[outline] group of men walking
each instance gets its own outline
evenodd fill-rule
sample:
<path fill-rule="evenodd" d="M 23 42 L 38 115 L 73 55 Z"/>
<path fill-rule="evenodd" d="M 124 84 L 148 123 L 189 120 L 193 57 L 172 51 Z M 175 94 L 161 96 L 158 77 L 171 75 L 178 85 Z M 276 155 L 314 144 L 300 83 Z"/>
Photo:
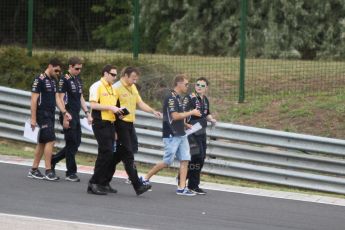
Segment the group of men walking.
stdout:
<path fill-rule="evenodd" d="M 81 109 L 85 112 L 88 121 L 91 125 L 98 144 L 98 153 L 93 174 L 88 183 L 87 192 L 91 194 L 104 195 L 118 192 L 110 184 L 116 169 L 117 164 L 122 161 L 131 183 L 136 194 L 139 195 L 151 189 L 150 178 L 162 169 L 172 164 L 176 156 L 180 164 L 176 194 L 190 196 L 207 193 L 199 187 L 200 181 L 200 174 L 206 155 L 206 131 L 207 121 L 216 123 L 209 110 L 209 102 L 205 94 L 209 84 L 208 80 L 204 78 L 197 79 L 194 91 L 183 98 L 182 96 L 188 92 L 189 81 L 185 75 L 177 75 L 174 79 L 174 87 L 165 98 L 163 104 L 163 115 L 146 104 L 142 99 L 136 87 L 140 74 L 139 69 L 132 67 L 127 67 L 123 69 L 119 80 L 115 83 L 118 74 L 116 66 L 107 65 L 101 70 L 102 77 L 90 87 L 89 99 L 91 114 L 87 107 L 83 95 L 83 85 L 79 75 L 82 68 L 82 60 L 77 57 L 71 57 L 68 64 L 68 71 L 65 75 L 61 75 L 61 62 L 57 59 L 52 59 L 44 72 L 35 78 L 32 85 L 31 108 L 31 125 L 33 130 L 37 125 L 40 129 L 32 170 L 28 172 L 28 177 L 39 179 L 60 180 L 55 173 L 55 165 L 61 160 L 66 158 L 66 181 L 79 182 L 75 157 L 81 142 L 81 130 L 79 113 Z M 134 160 L 134 154 L 138 148 L 138 142 L 134 126 L 136 107 L 146 112 L 151 113 L 158 118 L 163 118 L 163 132 L 164 152 L 163 161 L 157 164 L 143 177 L 139 177 Z M 62 126 L 66 144 L 64 148 L 54 155 L 52 154 L 55 139 L 54 126 L 56 105 L 60 111 L 60 122 Z M 188 136 L 184 131 L 198 122 L 203 126 L 201 130 Z M 46 170 L 44 176 L 38 169 L 39 162 L 43 154 L 45 155 L 45 166 Z M 55 83 L 60 75 L 59 84 Z M 185 183 L 188 177 L 188 184 Z"/>

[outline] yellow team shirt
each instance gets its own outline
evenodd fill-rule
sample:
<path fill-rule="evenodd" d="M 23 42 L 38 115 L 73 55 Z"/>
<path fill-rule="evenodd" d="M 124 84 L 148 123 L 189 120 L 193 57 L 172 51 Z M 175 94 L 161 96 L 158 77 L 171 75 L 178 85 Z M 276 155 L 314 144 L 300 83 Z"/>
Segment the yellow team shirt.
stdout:
<path fill-rule="evenodd" d="M 113 86 L 106 81 L 102 78 L 100 80 L 96 82 L 90 87 L 89 100 L 91 102 L 96 102 L 102 105 L 116 106 L 116 103 L 118 99 L 118 95 Z M 93 119 L 98 120 L 115 121 L 115 115 L 112 111 L 106 110 L 94 110 L 93 109 L 92 114 Z"/>
<path fill-rule="evenodd" d="M 130 86 L 125 83 L 121 78 L 120 80 L 113 85 L 114 88 L 118 96 L 119 101 L 120 103 L 120 107 L 126 107 L 130 113 L 128 115 L 124 116 L 123 120 L 127 122 L 134 122 L 135 120 L 135 114 L 137 102 L 138 103 L 142 101 L 142 99 L 135 85 L 134 84 Z"/>

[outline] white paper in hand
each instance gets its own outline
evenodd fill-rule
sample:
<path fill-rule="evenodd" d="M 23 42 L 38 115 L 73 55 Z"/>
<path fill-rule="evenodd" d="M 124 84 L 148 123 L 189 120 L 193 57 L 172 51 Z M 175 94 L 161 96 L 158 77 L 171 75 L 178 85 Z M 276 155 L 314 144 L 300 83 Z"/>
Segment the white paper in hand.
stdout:
<path fill-rule="evenodd" d="M 202 129 L 202 127 L 200 123 L 199 122 L 195 123 L 190 129 L 188 129 L 185 131 L 187 136 L 198 131 L 198 130 Z"/>
<path fill-rule="evenodd" d="M 80 123 L 82 127 L 89 131 L 93 133 L 92 127 L 93 126 L 89 124 L 87 118 L 85 117 L 82 119 L 80 119 Z"/>
<path fill-rule="evenodd" d="M 34 131 L 33 129 L 32 131 L 31 124 L 30 120 L 29 120 L 25 122 L 24 131 L 24 135 L 23 133 L 24 138 L 28 139 L 29 140 L 34 143 L 37 143 L 38 139 L 38 136 L 40 128 L 39 127 L 35 127 Z"/>

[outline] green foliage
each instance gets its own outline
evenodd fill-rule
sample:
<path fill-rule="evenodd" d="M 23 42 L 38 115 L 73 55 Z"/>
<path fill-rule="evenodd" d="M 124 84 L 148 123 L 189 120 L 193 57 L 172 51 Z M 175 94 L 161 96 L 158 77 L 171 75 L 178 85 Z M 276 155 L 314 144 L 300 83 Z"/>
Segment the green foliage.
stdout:
<path fill-rule="evenodd" d="M 142 74 L 137 87 L 141 88 L 141 94 L 144 100 L 152 100 L 160 96 L 160 92 L 164 89 L 169 86 L 175 73 L 170 67 L 163 65 L 152 65 L 144 60 L 134 60 L 131 58 L 117 57 L 119 58 L 106 59 L 101 62 L 92 62 L 90 59 L 84 58 L 84 63 L 81 75 L 84 85 L 84 96 L 87 100 L 89 92 L 88 89 L 94 82 L 100 79 L 101 75 L 101 71 L 104 65 L 111 63 L 117 67 L 119 73 L 122 68 L 128 66 L 135 66 L 139 68 Z M 31 57 L 27 57 L 25 49 L 12 47 L 0 49 L 0 71 L 3 75 L 0 79 L 0 85 L 13 88 L 17 88 L 26 90 L 30 90 L 34 76 L 35 76 L 44 71 L 48 64 L 48 60 L 54 57 L 58 57 L 63 63 L 67 63 L 68 56 L 58 55 L 50 53 L 45 53 Z M 67 70 L 65 65 L 64 71 Z"/>
<path fill-rule="evenodd" d="M 310 59 L 330 57 L 340 59 L 345 58 L 345 45 L 343 35 L 345 28 L 345 2 L 341 0 L 330 0 L 326 1 L 316 0 L 294 0 L 290 1 L 280 0 L 273 1 L 267 0 L 248 0 L 247 27 L 247 56 L 256 57 L 279 58 L 295 58 Z M 238 55 L 239 51 L 240 15 L 240 1 L 227 0 L 213 1 L 204 0 L 196 1 L 188 1 L 151 0 L 142 4 L 141 17 L 145 41 L 144 46 L 149 51 L 154 52 L 159 51 L 183 54 L 218 55 Z"/>
<path fill-rule="evenodd" d="M 97 29 L 92 32 L 93 38 L 97 40 L 105 43 L 105 47 L 107 48 L 124 51 L 130 51 L 131 45 L 131 41 L 130 43 L 132 33 L 131 32 L 131 18 L 132 16 L 131 1 L 126 0 L 114 1 L 108 0 L 103 3 L 93 5 L 91 9 L 95 14 L 101 15 L 105 15 L 108 20 L 103 24 L 98 25 Z"/>
<path fill-rule="evenodd" d="M 248 0 L 247 19 L 246 44 L 248 57 L 303 59 L 309 60 L 327 58 L 338 59 L 345 59 L 345 42 L 344 38 L 345 26 L 345 0 Z M 223 56 L 238 56 L 240 41 L 240 6 L 241 0 L 152 0 L 148 1 L 140 1 L 140 52 L 147 53 L 189 54 Z M 34 11 L 33 45 L 40 48 L 92 50 L 104 48 L 119 51 L 130 51 L 132 46 L 133 17 L 132 0 L 101 0 L 95 1 L 75 0 L 71 1 L 67 0 L 51 1 L 35 0 Z M 26 44 L 27 7 L 25 0 L 1 0 L 0 44 Z"/>

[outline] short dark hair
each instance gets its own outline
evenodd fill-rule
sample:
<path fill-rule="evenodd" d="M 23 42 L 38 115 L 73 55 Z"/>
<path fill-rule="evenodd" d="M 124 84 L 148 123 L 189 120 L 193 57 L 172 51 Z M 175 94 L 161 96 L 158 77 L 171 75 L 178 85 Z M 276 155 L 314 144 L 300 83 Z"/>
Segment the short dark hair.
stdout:
<path fill-rule="evenodd" d="M 110 72 L 112 69 L 116 69 L 116 67 L 110 64 L 108 64 L 104 66 L 102 70 L 102 76 L 103 76 L 105 72 L 110 73 Z"/>
<path fill-rule="evenodd" d="M 78 58 L 80 57 L 72 56 L 74 57 L 69 58 L 68 63 L 68 65 L 74 66 L 78 64 L 83 64 L 82 59 Z"/>
<path fill-rule="evenodd" d="M 52 58 L 51 60 L 50 58 L 48 65 L 53 65 L 51 66 L 55 67 L 57 66 L 62 67 L 62 65 L 61 61 L 57 58 Z"/>
<path fill-rule="evenodd" d="M 129 67 L 125 67 L 121 72 L 121 77 L 124 77 L 127 73 L 127 76 L 129 76 L 134 72 L 138 75 L 140 75 L 140 72 L 137 68 L 130 66 Z"/>
<path fill-rule="evenodd" d="M 186 75 L 184 74 L 179 74 L 177 75 L 176 75 L 173 81 L 173 85 L 176 86 L 178 86 L 176 85 L 180 82 L 182 82 L 186 79 L 187 79 Z"/>
<path fill-rule="evenodd" d="M 205 81 L 206 85 L 209 86 L 209 81 L 204 77 L 198 77 L 200 78 L 196 79 L 196 83 L 198 81 Z"/>

